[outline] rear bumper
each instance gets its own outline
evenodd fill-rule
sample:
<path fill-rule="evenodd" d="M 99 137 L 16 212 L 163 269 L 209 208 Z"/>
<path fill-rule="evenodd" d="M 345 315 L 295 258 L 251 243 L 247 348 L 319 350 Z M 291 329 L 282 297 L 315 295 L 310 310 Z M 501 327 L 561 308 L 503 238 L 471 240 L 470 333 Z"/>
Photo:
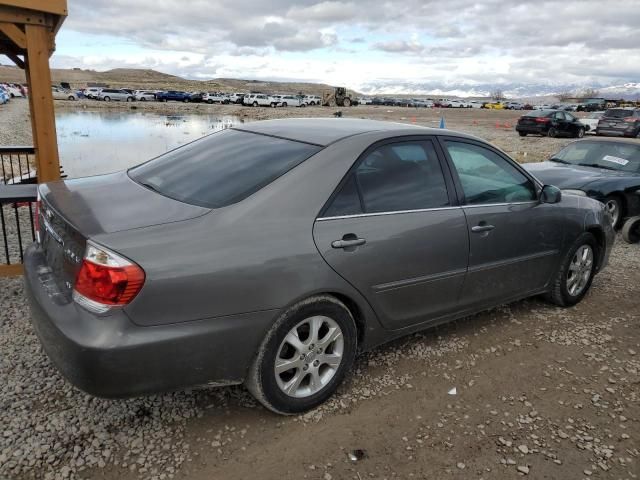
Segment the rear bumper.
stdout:
<path fill-rule="evenodd" d="M 548 130 L 548 125 L 524 125 L 516 124 L 516 131 L 520 132 L 536 134 L 545 134 Z"/>
<path fill-rule="evenodd" d="M 631 137 L 636 137 L 640 132 L 640 127 L 626 128 L 607 128 L 597 127 L 595 133 L 598 135 L 610 136 Z"/>
<path fill-rule="evenodd" d="M 26 291 L 31 308 L 31 321 L 45 351 L 56 367 L 72 384 L 92 395 L 104 397 L 128 397 L 204 384 L 221 385 L 241 383 L 260 344 L 273 320 L 276 312 L 267 311 L 151 327 L 140 327 L 133 324 L 121 309 L 107 316 L 97 316 L 55 294 L 46 279 L 49 271 L 40 248 L 33 244 L 25 253 L 24 262 Z"/>

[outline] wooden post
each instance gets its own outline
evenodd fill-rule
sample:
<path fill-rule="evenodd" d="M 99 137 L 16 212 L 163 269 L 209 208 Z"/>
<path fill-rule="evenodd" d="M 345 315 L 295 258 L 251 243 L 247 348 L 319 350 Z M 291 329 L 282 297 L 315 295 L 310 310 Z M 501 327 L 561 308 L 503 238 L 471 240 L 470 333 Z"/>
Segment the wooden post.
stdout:
<path fill-rule="evenodd" d="M 49 59 L 50 53 L 53 47 L 50 29 L 46 26 L 26 24 L 25 31 L 27 44 L 26 67 L 26 74 L 29 87 L 29 97 L 34 146 L 36 150 L 36 165 L 39 183 L 60 179 L 60 172 L 56 133 Z"/>

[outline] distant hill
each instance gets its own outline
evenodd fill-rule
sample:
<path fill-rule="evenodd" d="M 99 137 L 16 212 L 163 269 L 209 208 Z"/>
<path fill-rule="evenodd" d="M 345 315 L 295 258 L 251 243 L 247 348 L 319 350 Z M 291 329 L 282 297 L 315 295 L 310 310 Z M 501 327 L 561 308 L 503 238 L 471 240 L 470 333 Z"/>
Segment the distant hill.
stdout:
<path fill-rule="evenodd" d="M 149 69 L 138 69 L 118 68 L 106 71 L 100 71 L 80 69 L 52 69 L 52 81 L 55 85 L 66 81 L 74 88 L 84 88 L 90 83 L 104 84 L 114 88 L 151 89 L 171 89 L 193 91 L 213 91 L 217 90 L 245 92 L 256 91 L 268 93 L 300 93 L 320 95 L 323 90 L 330 89 L 330 85 L 298 82 L 279 82 L 233 79 L 214 79 L 203 81 L 191 80 Z M 24 71 L 16 67 L 0 65 L 0 82 L 25 83 Z"/>

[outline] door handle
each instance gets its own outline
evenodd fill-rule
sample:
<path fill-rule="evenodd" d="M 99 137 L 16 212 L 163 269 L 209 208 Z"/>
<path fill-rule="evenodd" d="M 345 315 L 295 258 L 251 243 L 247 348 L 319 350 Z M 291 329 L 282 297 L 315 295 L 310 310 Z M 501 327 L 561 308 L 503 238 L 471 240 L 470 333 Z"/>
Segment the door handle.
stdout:
<path fill-rule="evenodd" d="M 354 247 L 364 245 L 367 241 L 363 238 L 344 238 L 341 240 L 336 240 L 331 243 L 331 246 L 336 249 Z"/>
<path fill-rule="evenodd" d="M 494 225 L 484 224 L 483 224 L 472 227 L 472 232 L 477 233 L 481 233 L 490 231 L 494 229 L 495 227 Z"/>

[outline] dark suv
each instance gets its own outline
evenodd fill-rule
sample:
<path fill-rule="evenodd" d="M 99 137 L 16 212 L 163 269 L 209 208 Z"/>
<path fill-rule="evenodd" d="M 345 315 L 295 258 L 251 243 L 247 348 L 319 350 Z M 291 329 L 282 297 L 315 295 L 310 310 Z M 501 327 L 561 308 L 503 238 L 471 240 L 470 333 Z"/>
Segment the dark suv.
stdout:
<path fill-rule="evenodd" d="M 615 136 L 636 137 L 640 137 L 640 108 L 613 108 L 607 110 L 600 120 L 596 128 L 596 135 Z"/>

